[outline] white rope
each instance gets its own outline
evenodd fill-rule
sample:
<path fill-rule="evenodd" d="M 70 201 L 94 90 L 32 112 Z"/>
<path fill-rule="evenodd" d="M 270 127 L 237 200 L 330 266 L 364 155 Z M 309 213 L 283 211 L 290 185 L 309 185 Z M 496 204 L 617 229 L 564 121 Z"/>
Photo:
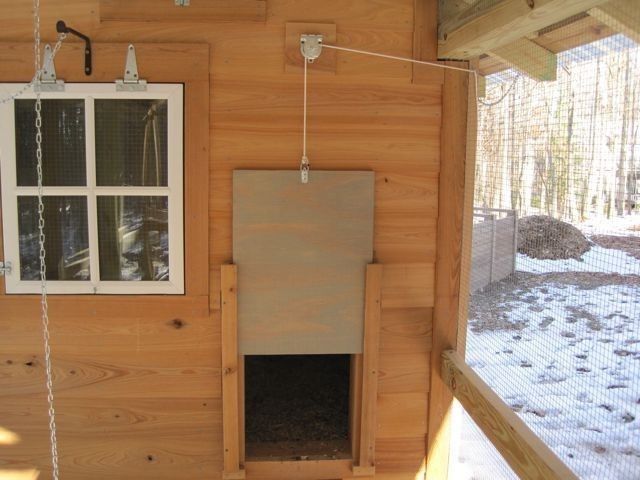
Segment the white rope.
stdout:
<path fill-rule="evenodd" d="M 474 75 L 476 101 L 485 106 L 494 106 L 501 102 L 509 93 L 515 84 L 519 76 L 517 76 L 512 84 L 502 96 L 497 101 L 487 102 L 478 97 L 477 93 L 478 89 L 478 78 L 479 74 L 476 70 L 452 66 L 435 62 L 425 61 L 409 58 L 356 49 L 343 47 L 339 47 L 334 45 L 323 44 L 323 48 L 331 49 L 354 53 L 400 61 L 446 69 L 470 73 Z"/>
<path fill-rule="evenodd" d="M 493 101 L 487 101 L 478 97 L 476 93 L 476 97 L 479 103 L 485 106 L 489 107 L 494 106 L 500 103 L 507 97 L 514 87 L 519 79 L 520 79 L 521 75 L 517 74 L 512 82 L 506 90 L 504 90 L 502 95 L 497 99 Z M 478 91 L 478 77 L 476 74 L 475 78 L 476 84 L 476 92 Z"/>
<path fill-rule="evenodd" d="M 303 135 L 302 156 L 300 166 L 301 182 L 305 184 L 308 183 L 310 166 L 307 154 L 307 95 L 308 73 L 308 58 L 303 58 L 304 65 L 303 96 Z"/>
<path fill-rule="evenodd" d="M 59 470 L 55 414 L 53 390 L 53 381 L 50 340 L 46 274 L 45 224 L 44 213 L 43 190 L 43 163 L 42 140 L 42 115 L 41 111 L 42 105 L 40 91 L 36 89 L 35 111 L 37 175 L 38 201 L 38 220 L 41 302 L 41 318 L 43 334 L 46 385 L 48 409 L 52 472 L 52 480 L 59 480 Z M 43 71 L 41 67 L 40 50 L 41 39 L 40 34 L 40 0 L 34 0 L 34 63 L 35 71 L 32 85 L 36 85 L 41 82 Z M 51 57 L 52 59 L 61 46 L 64 36 L 60 36 Z"/>
<path fill-rule="evenodd" d="M 417 60 L 409 58 L 390 55 L 367 51 L 343 47 L 333 46 L 334 45 L 323 44 L 323 48 L 326 48 L 354 53 L 363 54 L 383 58 L 402 61 L 419 64 L 460 71 L 471 73 L 476 73 L 474 70 L 446 65 L 435 62 Z"/>

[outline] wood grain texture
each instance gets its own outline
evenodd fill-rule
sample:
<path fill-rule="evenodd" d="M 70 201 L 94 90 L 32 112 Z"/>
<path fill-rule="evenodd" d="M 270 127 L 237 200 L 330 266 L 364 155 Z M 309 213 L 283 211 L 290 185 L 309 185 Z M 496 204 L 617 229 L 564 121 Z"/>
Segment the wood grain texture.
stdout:
<path fill-rule="evenodd" d="M 299 480 L 329 480 L 351 476 L 352 460 L 308 460 L 306 461 L 246 461 L 247 478 L 258 480 L 282 479 Z"/>
<path fill-rule="evenodd" d="M 364 301 L 365 305 L 364 318 L 364 330 L 362 370 L 362 402 L 360 428 L 359 451 L 356 461 L 359 467 L 375 467 L 375 451 L 377 407 L 379 372 L 379 348 L 381 305 L 381 294 L 383 270 L 382 265 L 371 264 L 366 267 L 366 291 Z"/>
<path fill-rule="evenodd" d="M 499 58 L 504 63 L 535 80 L 540 81 L 555 81 L 557 77 L 557 58 L 555 54 L 534 42 L 525 38 L 521 38 L 509 44 L 495 48 L 489 52 L 489 55 Z"/>
<path fill-rule="evenodd" d="M 448 475 L 449 443 L 449 412 L 453 397 L 439 375 L 442 350 L 456 347 L 458 330 L 458 316 L 460 285 L 465 190 L 466 144 L 461 139 L 467 138 L 467 121 L 469 76 L 464 72 L 446 70 L 443 92 L 442 167 L 440 173 L 439 193 L 440 197 L 438 223 L 435 298 L 433 328 L 433 345 L 431 359 L 431 386 L 429 394 L 429 419 L 427 476 L 433 479 L 446 479 Z M 466 62 L 451 62 L 453 66 L 467 67 Z"/>
<path fill-rule="evenodd" d="M 632 0 L 612 0 L 588 11 L 589 15 L 604 23 L 617 32 L 622 33 L 636 42 L 640 42 L 640 14 L 637 3 Z"/>
<path fill-rule="evenodd" d="M 480 88 L 480 81 L 477 85 L 471 82 L 468 87 L 468 98 L 465 171 L 465 180 L 462 213 L 462 235 L 459 297 L 458 302 L 458 336 L 456 346 L 457 350 L 464 358 L 467 340 L 469 303 L 470 303 L 472 262 L 474 233 L 473 235 L 474 219 L 473 214 L 474 202 L 478 119 L 478 109 L 476 88 Z M 477 69 L 477 59 L 471 63 L 473 69 Z"/>
<path fill-rule="evenodd" d="M 605 38 L 615 34 L 615 31 L 603 23 L 591 16 L 585 16 L 567 24 L 562 24 L 554 28 L 545 29 L 529 36 L 529 39 L 538 45 L 556 54 L 573 48 Z M 478 70 L 484 75 L 488 75 L 502 71 L 509 68 L 507 64 L 495 57 L 485 55 L 479 59 Z"/>
<path fill-rule="evenodd" d="M 266 0 L 190 0 L 190 6 L 183 8 L 176 6 L 174 0 L 138 0 L 134 2 L 123 0 L 99 0 L 100 16 L 100 21 L 167 21 L 174 22 L 178 21 L 193 22 L 265 22 L 267 5 Z"/>
<path fill-rule="evenodd" d="M 434 304 L 434 264 L 430 263 L 421 264 L 419 263 L 413 263 L 409 264 L 385 264 L 384 271 L 382 289 L 382 304 L 384 309 L 403 308 L 411 308 L 432 307 Z"/>
<path fill-rule="evenodd" d="M 372 258 L 374 194 L 374 174 L 370 172 L 311 172 L 309 184 L 301 184 L 299 171 L 253 171 L 236 170 L 234 176 L 233 258 L 239 269 L 239 326 L 240 352 L 244 355 L 362 353 L 363 324 L 365 299 L 365 271 Z"/>
<path fill-rule="evenodd" d="M 285 26 L 285 72 L 290 73 L 302 74 L 304 66 L 300 40 L 302 34 L 322 35 L 324 44 L 336 45 L 336 25 L 331 23 L 315 23 L 287 22 Z M 337 55 L 335 50 L 323 49 L 321 55 L 311 63 L 307 63 L 308 73 L 312 75 L 323 73 L 335 74 L 337 69 Z"/>
<path fill-rule="evenodd" d="M 520 0 L 504 0 L 473 16 L 467 21 L 451 29 L 445 27 L 440 29 L 444 39 L 439 42 L 438 53 L 439 58 L 468 59 L 515 41 L 529 34 L 572 16 L 583 12 L 602 3 L 607 0 L 539 0 L 530 5 Z M 449 22 L 445 19 L 441 19 L 441 24 Z"/>
<path fill-rule="evenodd" d="M 443 357 L 441 374 L 445 383 L 472 418 L 496 447 L 500 453 L 519 477 L 527 480 L 542 479 L 572 480 L 578 478 L 499 396 L 453 351 L 445 351 Z"/>
<path fill-rule="evenodd" d="M 414 52 L 415 0 L 268 0 L 266 21 L 212 22 L 205 20 L 101 20 L 98 0 L 48 0 L 41 5 L 43 41 L 55 41 L 55 22 L 61 18 L 94 41 L 94 75 L 87 79 L 82 70 L 82 43 L 68 37 L 56 61 L 58 75 L 68 81 L 111 81 L 122 77 L 127 44 L 135 43 L 141 76 L 152 82 L 184 82 L 207 92 L 185 107 L 195 113 L 185 129 L 185 136 L 197 129 L 208 133 L 185 158 L 186 202 L 208 200 L 208 204 L 185 210 L 185 231 L 209 235 L 186 249 L 187 271 L 199 272 L 187 281 L 186 297 L 124 297 L 55 299 L 52 312 L 53 353 L 64 359 L 64 379 L 80 365 L 97 383 L 77 383 L 78 387 L 99 392 L 98 398 L 59 395 L 60 439 L 65 480 L 108 479 L 221 479 L 222 449 L 220 266 L 232 261 L 232 171 L 240 168 L 297 169 L 300 156 L 302 82 L 298 75 L 284 73 L 286 22 L 336 24 L 336 44 L 408 57 Z M 381 354 L 420 354 L 430 348 L 430 328 L 429 281 L 417 272 L 435 261 L 442 110 L 442 78 L 412 85 L 413 72 L 410 64 L 339 52 L 336 56 L 336 75 L 318 75 L 310 68 L 309 152 L 314 170 L 371 170 L 376 172 L 374 248 L 378 262 L 408 267 L 418 287 L 402 293 L 403 282 L 397 276 L 395 298 L 387 288 L 387 301 L 396 306 L 382 311 L 380 339 Z M 426 451 L 415 443 L 424 434 L 428 396 L 423 392 L 411 392 L 397 380 L 406 374 L 389 356 L 392 375 L 378 385 L 386 395 L 410 395 L 397 401 L 382 401 L 384 428 L 394 438 L 376 438 L 376 480 L 415 480 Z M 0 445 L 0 469 L 41 470 L 40 478 L 47 478 L 49 468 L 44 397 L 39 392 L 0 397 L 0 411 L 14 411 L 14 405 L 27 407 L 12 414 L 11 427 L 23 440 L 10 448 Z M 36 299 L 20 297 L 15 300 L 0 299 L 0 350 L 23 369 L 26 380 L 19 380 L 14 369 L 8 379 L 29 389 L 42 378 L 23 363 L 41 351 Z M 4 81 L 26 81 L 33 75 L 31 3 L 0 0 L 0 42 L 0 78 Z M 410 404 L 424 431 L 410 437 L 392 429 L 395 420 L 411 427 L 411 417 L 395 406 Z M 99 400 L 111 382 L 123 385 L 143 371 L 143 383 Z M 104 378 L 104 388 L 100 389 L 94 365 L 120 373 Z M 192 10 L 170 6 L 169 11 L 188 16 Z M 416 373 L 405 372 L 413 386 L 420 389 Z M 0 362 L 0 376 L 14 367 Z M 291 478 L 278 472 L 270 480 Z M 181 393 L 184 384 L 196 398 Z M 424 11 L 427 18 L 436 18 L 436 12 Z M 398 451 L 403 443 L 412 454 Z M 123 395 L 141 394 L 139 400 Z"/>
<path fill-rule="evenodd" d="M 223 416 L 223 444 L 224 474 L 235 474 L 240 472 L 240 465 L 239 430 L 240 426 L 239 411 L 239 386 L 238 335 L 238 269 L 236 265 L 223 265 L 221 269 L 222 338 L 222 394 Z"/>

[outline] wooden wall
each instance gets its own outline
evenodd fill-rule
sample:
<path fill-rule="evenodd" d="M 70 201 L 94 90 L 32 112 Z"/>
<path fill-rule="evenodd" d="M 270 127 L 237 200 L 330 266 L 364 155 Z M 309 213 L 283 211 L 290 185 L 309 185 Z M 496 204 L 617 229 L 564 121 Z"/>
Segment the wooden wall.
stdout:
<path fill-rule="evenodd" d="M 196 16 L 172 19 L 176 6 L 153 12 L 158 21 L 101 20 L 98 0 L 42 0 L 42 27 L 45 38 L 53 40 L 55 20 L 62 19 L 97 42 L 170 43 L 201 43 L 210 47 L 209 118 L 209 294 L 174 297 L 129 297 L 118 301 L 58 298 L 52 301 L 51 320 L 62 478 L 66 479 L 218 479 L 222 470 L 220 352 L 220 265 L 231 261 L 231 174 L 234 169 L 298 169 L 301 154 L 302 76 L 293 69 L 285 69 L 285 23 L 290 22 L 335 23 L 337 44 L 404 56 L 427 55 L 435 50 L 435 32 L 427 19 L 436 19 L 435 1 L 421 1 L 417 10 L 413 0 L 266 0 L 266 21 L 203 21 Z M 384 266 L 377 439 L 376 444 L 377 478 L 388 480 L 421 478 L 426 451 L 436 239 L 440 153 L 442 74 L 412 70 L 412 65 L 340 52 L 336 57 L 335 74 L 310 70 L 309 95 L 309 153 L 312 169 L 374 170 L 376 174 L 375 259 Z M 38 469 L 42 480 L 50 472 L 38 300 L 6 295 L 0 298 L 0 427 L 17 434 L 17 442 L 3 442 L 0 429 L 0 476 Z M 0 42 L 30 42 L 32 37 L 31 1 L 0 0 Z M 0 75 L 6 80 L 17 70 L 0 60 Z M 144 56 L 139 56 L 141 78 L 145 78 Z M 24 58 L 24 66 L 30 68 L 31 58 Z M 28 80 L 23 72 L 14 81 Z M 426 40 L 420 31 L 433 32 Z"/>

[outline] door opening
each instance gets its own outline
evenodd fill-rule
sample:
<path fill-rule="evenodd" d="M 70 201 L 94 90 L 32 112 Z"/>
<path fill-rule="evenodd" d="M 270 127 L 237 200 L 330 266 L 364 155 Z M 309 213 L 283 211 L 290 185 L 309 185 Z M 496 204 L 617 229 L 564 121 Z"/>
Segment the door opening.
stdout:
<path fill-rule="evenodd" d="M 349 418 L 350 399 L 350 355 L 253 355 L 244 357 L 245 387 L 245 427 L 247 460 L 273 460 L 342 459 L 351 457 Z"/>

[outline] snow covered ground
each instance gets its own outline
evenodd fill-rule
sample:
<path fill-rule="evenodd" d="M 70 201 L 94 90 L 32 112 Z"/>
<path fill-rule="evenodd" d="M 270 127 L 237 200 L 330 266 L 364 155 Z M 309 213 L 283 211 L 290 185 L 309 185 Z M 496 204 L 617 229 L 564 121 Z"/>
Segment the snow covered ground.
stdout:
<path fill-rule="evenodd" d="M 490 296 L 500 305 L 486 310 L 497 317 L 480 324 L 471 316 L 467 342 L 467 362 L 583 480 L 610 479 L 631 480 L 640 478 L 640 261 L 620 250 L 594 246 L 581 260 L 537 260 L 518 254 L 517 271 L 530 273 L 516 277 L 506 289 L 509 293 L 496 299 L 495 292 L 475 294 Z M 467 463 L 464 478 L 508 478 L 503 471 L 487 472 L 486 465 L 475 472 Z"/>
<path fill-rule="evenodd" d="M 520 271 L 535 273 L 568 272 L 589 272 L 618 273 L 623 275 L 630 274 L 636 275 L 640 274 L 640 261 L 632 256 L 620 250 L 600 247 L 601 246 L 593 245 L 590 250 L 585 253 L 581 260 L 570 259 L 564 260 L 540 260 L 534 259 L 522 254 L 517 254 L 516 269 Z"/>

